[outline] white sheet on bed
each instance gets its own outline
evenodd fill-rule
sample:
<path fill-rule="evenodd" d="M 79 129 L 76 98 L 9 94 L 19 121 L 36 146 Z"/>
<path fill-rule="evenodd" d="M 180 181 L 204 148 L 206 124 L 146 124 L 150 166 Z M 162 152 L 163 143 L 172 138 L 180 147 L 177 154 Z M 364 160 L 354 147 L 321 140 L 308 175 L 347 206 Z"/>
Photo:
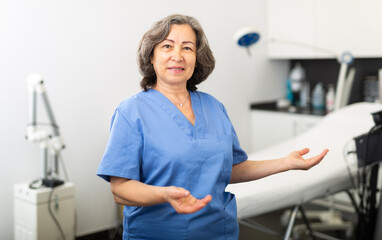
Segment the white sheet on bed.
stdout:
<path fill-rule="evenodd" d="M 351 145 L 353 138 L 367 132 L 374 124 L 370 113 L 382 110 L 382 105 L 378 103 L 357 103 L 343 108 L 324 117 L 316 126 L 304 133 L 294 138 L 268 148 L 249 154 L 249 160 L 261 160 L 278 158 L 286 155 L 290 152 L 296 150 L 306 147 L 310 147 L 310 152 L 305 157 L 313 156 L 321 152 L 324 148 L 328 148 L 329 152 L 323 161 L 318 165 L 307 171 L 290 171 L 277 174 L 255 181 L 228 185 L 226 190 L 235 194 L 237 200 L 238 218 L 244 218 L 251 217 L 275 210 L 305 202 L 320 197 L 335 193 L 344 190 L 349 189 L 351 186 L 344 156 L 344 150 L 345 146 Z M 357 171 L 357 161 L 354 155 L 346 159 L 349 165 L 353 174 Z M 268 134 L 277 134 L 277 132 L 271 132 Z"/>

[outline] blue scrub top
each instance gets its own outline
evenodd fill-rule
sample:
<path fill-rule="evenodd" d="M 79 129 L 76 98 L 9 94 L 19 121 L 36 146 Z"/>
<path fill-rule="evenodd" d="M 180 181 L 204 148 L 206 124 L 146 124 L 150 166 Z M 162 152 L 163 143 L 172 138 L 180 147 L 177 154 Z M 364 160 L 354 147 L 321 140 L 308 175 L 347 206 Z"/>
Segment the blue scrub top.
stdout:
<path fill-rule="evenodd" d="M 161 92 L 150 89 L 146 92 L 141 92 L 121 103 L 116 110 L 112 119 L 110 137 L 102 160 L 96 174 L 107 181 L 113 176 L 137 180 L 150 185 L 161 186 L 175 186 L 184 188 L 197 198 L 202 198 L 209 194 L 212 195 L 212 201 L 200 211 L 192 214 L 179 214 L 167 203 L 144 207 L 124 206 L 124 227 L 123 240 L 144 239 L 160 239 L 173 240 L 188 239 L 193 240 L 238 239 L 238 224 L 236 218 L 236 203 L 234 195 L 224 190 L 230 181 L 232 165 L 247 160 L 247 155 L 241 148 L 236 134 L 223 105 L 211 95 L 197 91 L 190 91 L 191 102 L 195 117 L 194 127 L 187 119 Z"/>

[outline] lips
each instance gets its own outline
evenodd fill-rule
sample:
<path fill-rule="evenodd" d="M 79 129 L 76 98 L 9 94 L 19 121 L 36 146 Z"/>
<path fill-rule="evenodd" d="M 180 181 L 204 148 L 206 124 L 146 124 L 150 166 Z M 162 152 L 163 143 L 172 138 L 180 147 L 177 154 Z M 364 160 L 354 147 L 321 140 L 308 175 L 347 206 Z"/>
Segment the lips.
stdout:
<path fill-rule="evenodd" d="M 181 67 L 170 67 L 167 69 L 177 71 L 181 71 L 185 69 Z"/>

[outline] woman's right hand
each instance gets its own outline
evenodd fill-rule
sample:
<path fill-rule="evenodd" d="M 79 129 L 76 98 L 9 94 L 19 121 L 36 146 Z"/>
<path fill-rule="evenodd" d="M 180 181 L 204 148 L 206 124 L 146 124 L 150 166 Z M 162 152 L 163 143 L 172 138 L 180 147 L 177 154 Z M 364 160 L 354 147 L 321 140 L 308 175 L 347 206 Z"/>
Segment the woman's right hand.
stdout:
<path fill-rule="evenodd" d="M 198 199 L 191 195 L 190 192 L 182 188 L 178 187 L 170 186 L 172 187 L 167 187 L 165 191 L 164 198 L 167 202 L 169 202 L 176 211 L 177 212 L 181 214 L 187 214 L 196 212 L 200 210 L 206 206 L 211 200 L 212 199 L 211 195 L 208 195 L 202 199 Z"/>

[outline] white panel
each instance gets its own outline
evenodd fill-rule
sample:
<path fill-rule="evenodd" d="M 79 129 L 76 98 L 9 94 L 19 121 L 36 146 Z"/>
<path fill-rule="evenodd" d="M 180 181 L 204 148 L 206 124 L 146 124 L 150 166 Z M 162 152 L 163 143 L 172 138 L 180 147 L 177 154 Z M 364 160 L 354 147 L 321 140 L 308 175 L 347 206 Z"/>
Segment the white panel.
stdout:
<path fill-rule="evenodd" d="M 342 51 L 351 51 L 355 57 L 382 57 L 382 32 L 381 27 L 382 19 L 381 15 L 382 1 L 376 0 L 318 0 L 317 3 L 316 25 L 317 33 L 317 46 L 326 47 L 324 48 L 332 49 L 340 54 Z"/>
<path fill-rule="evenodd" d="M 269 38 L 276 38 L 275 42 L 269 44 L 269 57 L 276 59 L 281 58 L 285 59 L 308 58 L 335 58 L 344 51 L 350 51 L 356 58 L 378 57 L 382 57 L 382 33 L 380 25 L 382 21 L 381 8 L 382 10 L 382 1 L 378 0 L 292 0 L 285 1 L 278 0 L 268 0 L 268 26 Z"/>
<path fill-rule="evenodd" d="M 269 0 L 267 8 L 268 42 L 269 40 L 268 53 L 269 57 L 274 58 L 307 58 L 315 55 L 315 51 L 314 48 L 310 47 L 315 45 L 315 31 L 314 0 Z"/>

